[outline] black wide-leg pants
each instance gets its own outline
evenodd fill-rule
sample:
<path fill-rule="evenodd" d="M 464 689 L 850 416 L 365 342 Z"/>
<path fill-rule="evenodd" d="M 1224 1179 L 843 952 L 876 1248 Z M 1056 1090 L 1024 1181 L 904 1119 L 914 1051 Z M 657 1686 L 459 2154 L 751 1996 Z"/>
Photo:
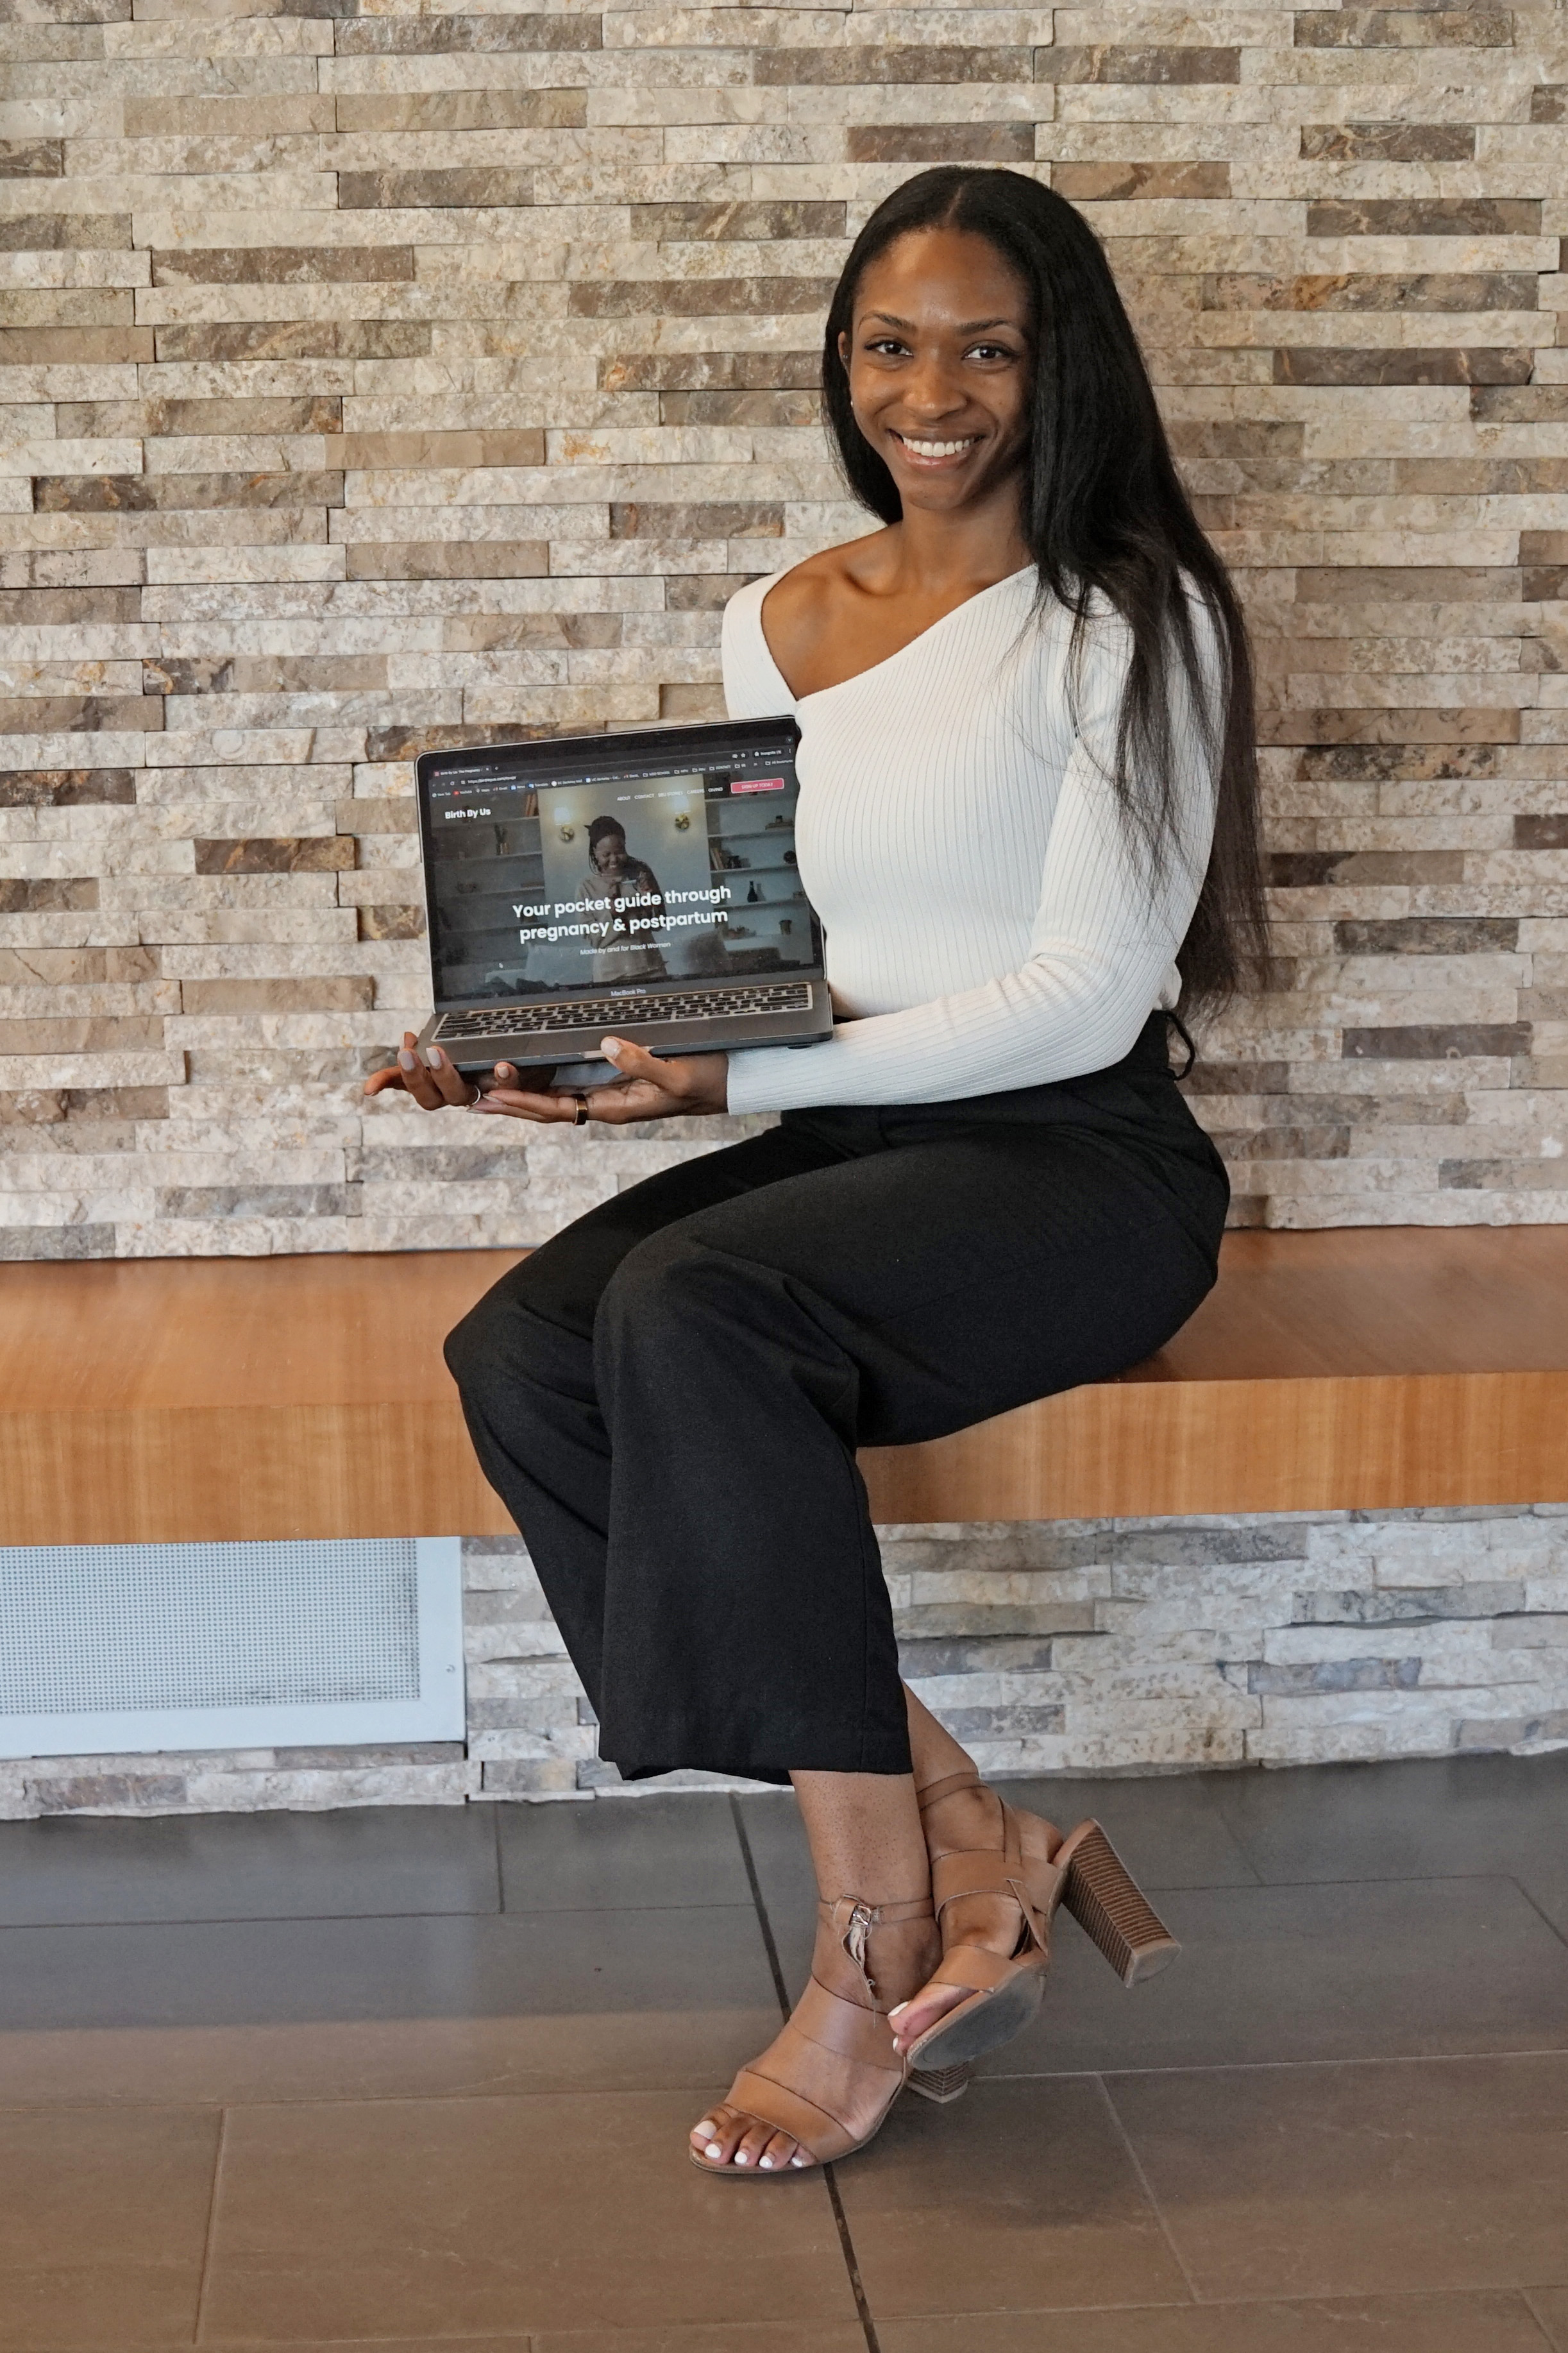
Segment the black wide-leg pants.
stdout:
<path fill-rule="evenodd" d="M 482 1467 L 524 1533 L 549 1603 L 601 1723 L 601 1753 L 630 1778 L 692 1767 L 780 1781 L 793 1769 L 906 1773 L 910 1759 L 890 1608 L 855 1449 L 940 1436 L 1040 1397 L 1119 1374 L 1168 1340 L 1212 1286 L 1228 1193 L 1223 1166 L 1176 1089 L 1159 1015 L 1123 1063 L 1091 1077 L 961 1102 L 788 1113 L 777 1128 L 643 1181 L 573 1223 L 505 1277 L 450 1335 L 446 1350 Z"/>

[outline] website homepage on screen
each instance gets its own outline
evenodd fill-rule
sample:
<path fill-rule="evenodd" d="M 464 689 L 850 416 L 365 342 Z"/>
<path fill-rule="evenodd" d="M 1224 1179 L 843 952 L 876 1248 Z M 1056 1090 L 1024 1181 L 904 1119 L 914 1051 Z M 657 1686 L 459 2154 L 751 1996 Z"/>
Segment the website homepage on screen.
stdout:
<path fill-rule="evenodd" d="M 436 987 L 445 1002 L 473 1003 L 624 986 L 630 990 L 810 969 L 819 961 L 816 927 L 796 870 L 794 833 L 797 789 L 793 774 L 777 764 L 752 775 L 719 771 L 535 780 L 499 777 L 437 779 L 428 794 Z"/>

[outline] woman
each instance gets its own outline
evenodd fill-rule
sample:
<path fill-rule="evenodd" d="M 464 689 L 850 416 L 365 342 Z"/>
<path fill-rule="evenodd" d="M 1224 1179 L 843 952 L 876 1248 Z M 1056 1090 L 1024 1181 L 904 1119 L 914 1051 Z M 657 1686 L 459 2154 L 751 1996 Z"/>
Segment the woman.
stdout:
<path fill-rule="evenodd" d="M 647 938 L 648 928 L 663 923 L 667 911 L 661 889 L 649 865 L 629 854 L 624 826 L 613 816 L 595 816 L 588 828 L 589 871 L 578 894 L 585 911 L 600 913 L 590 967 L 594 981 L 667 977 L 663 954 Z M 640 943 L 631 927 L 635 922 L 642 931 Z"/>
<path fill-rule="evenodd" d="M 631 1778 L 686 1765 L 795 1784 L 822 1896 L 813 1981 L 784 2032 L 691 2133 L 693 2160 L 730 2179 L 804 2167 L 864 2146 L 904 2083 L 942 2099 L 1037 2008 L 1053 1907 L 1066 1900 L 1130 1980 L 1174 1949 L 1092 1823 L 1072 1834 L 1005 1807 L 900 1679 L 891 1616 L 854 1449 L 925 1440 L 1079 1383 L 1112 1377 L 1167 1340 L 1211 1287 L 1228 1193 L 1222 1166 L 1175 1090 L 1166 1049 L 1173 1008 L 1222 999 L 1260 941 L 1249 670 L 1236 600 L 1179 488 L 1137 345 L 1097 242 L 1066 202 L 1016 174 L 953 167 L 921 174 L 882 204 L 854 245 L 826 323 L 826 412 L 851 485 L 886 527 L 739 592 L 724 616 L 725 692 L 736 715 L 797 712 L 800 873 L 825 920 L 838 1027 L 817 1047 L 656 1060 L 629 1041 L 605 1040 L 620 1082 L 577 1098 L 500 1066 L 477 1112 L 538 1122 L 782 1110 L 778 1127 L 627 1190 L 552 1240 L 496 1288 L 453 1334 L 447 1350 L 482 1465 L 517 1519 L 602 1725 L 601 1751 Z M 420 1067 L 409 1040 L 384 1083 L 433 1109 L 473 1093 L 437 1054 Z"/>

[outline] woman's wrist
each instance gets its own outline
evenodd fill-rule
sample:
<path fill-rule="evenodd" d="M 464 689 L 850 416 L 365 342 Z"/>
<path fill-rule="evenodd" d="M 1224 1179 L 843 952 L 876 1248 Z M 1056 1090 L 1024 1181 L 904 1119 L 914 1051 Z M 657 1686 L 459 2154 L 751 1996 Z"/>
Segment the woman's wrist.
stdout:
<path fill-rule="evenodd" d="M 723 1052 L 691 1057 L 691 1064 L 694 1079 L 693 1099 L 689 1107 L 695 1111 L 722 1115 L 728 1109 L 728 1085 L 729 1056 Z"/>

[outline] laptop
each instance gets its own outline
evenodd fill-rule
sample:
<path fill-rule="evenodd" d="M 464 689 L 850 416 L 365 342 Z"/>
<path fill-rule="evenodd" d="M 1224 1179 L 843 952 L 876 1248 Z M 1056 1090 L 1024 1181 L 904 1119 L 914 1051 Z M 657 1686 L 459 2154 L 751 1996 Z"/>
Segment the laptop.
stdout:
<path fill-rule="evenodd" d="M 563 1084 L 595 1083 L 616 1076 L 598 1049 L 606 1032 L 629 1038 L 657 1054 L 816 1043 L 833 1028 L 820 925 L 802 889 L 795 849 L 796 724 L 787 714 L 769 719 L 631 730 L 422 754 L 416 766 L 435 1008 L 418 1046 L 439 1045 L 460 1071 L 488 1071 L 494 1062 L 557 1066 Z"/>

